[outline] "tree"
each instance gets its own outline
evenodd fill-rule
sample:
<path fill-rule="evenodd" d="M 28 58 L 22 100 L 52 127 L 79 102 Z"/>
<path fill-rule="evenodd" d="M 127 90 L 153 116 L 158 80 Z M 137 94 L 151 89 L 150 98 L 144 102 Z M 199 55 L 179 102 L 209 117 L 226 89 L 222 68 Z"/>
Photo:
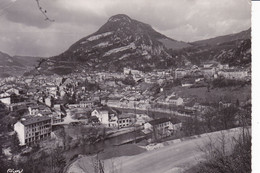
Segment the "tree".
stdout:
<path fill-rule="evenodd" d="M 222 124 L 222 129 L 226 129 L 233 128 L 235 125 L 235 118 L 236 114 L 238 111 L 238 109 L 233 106 L 228 107 L 224 108 L 219 111 L 219 122 L 221 126 Z"/>
<path fill-rule="evenodd" d="M 201 116 L 203 123 L 204 121 L 204 125 L 205 127 L 206 125 L 206 130 L 204 126 L 204 133 L 205 132 L 210 132 L 214 131 L 215 127 L 215 124 L 217 123 L 215 123 L 217 115 L 217 111 L 215 109 L 211 108 L 212 109 L 207 109 L 206 112 L 204 112 Z"/>
<path fill-rule="evenodd" d="M 19 137 L 18 139 L 18 135 L 15 131 L 15 134 L 11 136 L 12 140 L 11 145 L 11 151 L 14 155 L 15 154 L 19 153 L 21 149 L 20 144 Z"/>
<path fill-rule="evenodd" d="M 239 107 L 240 105 L 240 103 L 238 99 L 236 101 L 236 106 Z"/>
<path fill-rule="evenodd" d="M 51 153 L 51 169 L 52 173 L 55 173 L 62 172 L 62 170 L 65 166 L 66 165 L 66 161 L 64 155 L 62 153 L 62 148 L 58 147 L 58 148 L 53 149 Z"/>
<path fill-rule="evenodd" d="M 66 148 L 66 144 L 67 144 L 66 140 L 67 138 L 66 137 L 67 135 L 64 128 L 62 128 L 60 132 L 60 135 L 62 139 L 63 143 L 63 147 L 64 151 Z"/>
<path fill-rule="evenodd" d="M 205 153 L 205 161 L 200 164 L 196 169 L 192 168 L 192 172 L 197 173 L 250 173 L 251 171 L 251 135 L 248 130 L 248 133 L 245 134 L 245 138 L 244 138 L 240 135 L 237 139 L 233 137 L 233 145 L 227 145 L 231 142 L 226 138 L 224 133 L 222 133 L 217 142 L 219 145 L 215 144 L 217 143 L 211 139 L 209 143 L 203 148 L 199 149 Z"/>
<path fill-rule="evenodd" d="M 183 123 L 182 129 L 185 136 L 189 136 L 196 135 L 200 134 L 202 131 L 203 126 L 202 128 L 201 123 L 198 119 L 198 117 L 195 113 L 195 116 L 190 117 L 186 119 Z"/>

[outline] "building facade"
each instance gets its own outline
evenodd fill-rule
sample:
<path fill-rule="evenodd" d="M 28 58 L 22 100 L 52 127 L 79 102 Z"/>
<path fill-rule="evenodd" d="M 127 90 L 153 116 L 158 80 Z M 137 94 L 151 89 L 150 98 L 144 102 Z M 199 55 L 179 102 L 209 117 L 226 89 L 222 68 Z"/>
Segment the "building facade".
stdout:
<path fill-rule="evenodd" d="M 175 79 L 183 78 L 184 77 L 188 74 L 186 70 L 185 69 L 177 68 L 175 71 Z"/>
<path fill-rule="evenodd" d="M 94 110 L 91 114 L 91 116 L 94 116 L 98 118 L 101 124 L 108 126 L 109 124 L 109 114 L 107 110 Z"/>
<path fill-rule="evenodd" d="M 20 145 L 28 145 L 36 143 L 47 138 L 50 138 L 52 129 L 51 122 L 51 118 L 49 117 L 43 116 L 39 116 L 37 117 L 23 118 L 23 119 L 19 121 L 14 125 L 14 129 L 16 132 L 18 136 L 20 143 Z"/>
<path fill-rule="evenodd" d="M 161 118 L 153 120 L 152 120 L 144 124 L 144 129 L 149 131 L 152 132 L 152 136 L 153 140 L 157 140 L 170 136 L 177 131 L 181 129 L 182 125 L 182 123 L 175 120 L 173 123 L 173 120 L 166 118 Z"/>

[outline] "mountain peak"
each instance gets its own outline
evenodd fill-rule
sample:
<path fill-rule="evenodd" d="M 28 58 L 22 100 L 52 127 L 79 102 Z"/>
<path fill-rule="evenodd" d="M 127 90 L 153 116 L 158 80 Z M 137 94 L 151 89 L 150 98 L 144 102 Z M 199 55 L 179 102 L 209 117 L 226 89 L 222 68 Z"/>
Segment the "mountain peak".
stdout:
<path fill-rule="evenodd" d="M 170 63 L 162 63 L 160 62 L 169 61 L 172 57 L 168 52 L 168 48 L 174 50 L 190 46 L 189 44 L 173 40 L 154 30 L 150 25 L 131 18 L 124 14 L 118 14 L 109 18 L 107 22 L 103 25 L 94 33 L 81 39 L 75 43 L 66 51 L 60 55 L 49 59 L 41 65 L 42 69 L 46 69 L 55 73 L 70 73 L 76 70 L 89 69 L 98 69 L 116 71 L 120 71 L 123 67 L 128 66 L 132 68 L 146 71 L 150 70 L 159 64 L 161 69 L 170 66 Z M 75 62 L 75 67 L 71 67 L 67 62 Z"/>
<path fill-rule="evenodd" d="M 116 22 L 121 21 L 119 22 L 125 21 L 131 23 L 132 19 L 128 16 L 124 14 L 119 14 L 115 15 L 109 18 L 108 22 Z"/>

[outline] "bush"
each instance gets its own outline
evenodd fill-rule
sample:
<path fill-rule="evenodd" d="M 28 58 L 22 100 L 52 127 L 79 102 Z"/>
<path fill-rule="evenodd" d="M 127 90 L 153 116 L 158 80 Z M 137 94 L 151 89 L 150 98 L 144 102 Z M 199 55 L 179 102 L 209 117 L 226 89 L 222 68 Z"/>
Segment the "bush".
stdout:
<path fill-rule="evenodd" d="M 212 143 L 207 146 L 211 146 L 205 150 L 204 151 L 206 154 L 206 161 L 200 164 L 199 166 L 192 170 L 195 173 L 247 173 L 251 173 L 251 135 L 248 130 L 247 132 L 242 133 L 237 140 L 235 138 L 234 141 L 234 146 L 231 151 L 232 152 L 227 152 L 227 145 L 226 147 L 227 141 L 226 142 L 224 138 L 221 139 L 221 144 L 220 146 L 216 146 L 216 145 Z"/>
<path fill-rule="evenodd" d="M 133 86 L 136 84 L 135 81 L 132 76 L 129 76 L 127 77 L 123 80 L 122 81 L 123 84 Z"/>

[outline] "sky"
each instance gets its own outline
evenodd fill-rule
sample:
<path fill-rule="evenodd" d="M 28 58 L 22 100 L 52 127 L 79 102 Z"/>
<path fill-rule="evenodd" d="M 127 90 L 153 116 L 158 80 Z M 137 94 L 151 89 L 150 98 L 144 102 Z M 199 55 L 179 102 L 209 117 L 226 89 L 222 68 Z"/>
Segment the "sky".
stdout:
<path fill-rule="evenodd" d="M 47 11 L 47 16 L 55 22 L 46 21 L 44 16 L 39 9 L 35 0 L 0 0 L 0 51 L 13 55 L 19 55 L 48 57 L 57 55 L 65 51 L 74 43 L 80 39 L 93 33 L 106 23 L 109 17 L 118 14 L 125 14 L 134 19 L 151 25 L 154 29 L 163 34 L 176 40 L 190 42 L 238 32 L 245 30 L 251 27 L 251 5 L 250 0 L 159 0 L 64 0 L 39 0 L 40 6 Z"/>

